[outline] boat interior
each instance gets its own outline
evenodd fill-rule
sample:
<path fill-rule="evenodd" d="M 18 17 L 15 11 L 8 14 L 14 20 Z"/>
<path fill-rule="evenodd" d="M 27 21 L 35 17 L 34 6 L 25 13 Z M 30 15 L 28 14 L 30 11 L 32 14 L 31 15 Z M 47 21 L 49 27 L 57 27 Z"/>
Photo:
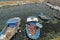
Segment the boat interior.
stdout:
<path fill-rule="evenodd" d="M 27 24 L 28 30 L 32 36 L 33 35 L 36 34 L 38 27 L 36 27 L 36 22 L 28 22 L 28 26 Z"/>
<path fill-rule="evenodd" d="M 15 33 L 16 28 L 16 24 L 8 24 L 8 26 L 5 31 L 6 38 L 5 36 L 4 40 L 9 40 Z"/>

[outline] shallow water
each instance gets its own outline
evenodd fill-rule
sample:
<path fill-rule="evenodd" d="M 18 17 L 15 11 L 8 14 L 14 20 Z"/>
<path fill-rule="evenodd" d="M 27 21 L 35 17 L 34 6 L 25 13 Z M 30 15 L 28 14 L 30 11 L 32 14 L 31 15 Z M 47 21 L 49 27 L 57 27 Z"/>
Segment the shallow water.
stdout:
<path fill-rule="evenodd" d="M 5 8 L 1 8 L 0 11 L 0 30 L 2 30 L 2 27 L 3 29 L 6 24 L 6 21 L 10 18 L 19 16 L 17 17 L 20 17 L 22 19 L 21 24 L 22 22 L 21 27 L 22 32 L 17 34 L 15 37 L 15 40 L 28 40 L 28 39 L 25 34 L 25 22 L 27 17 L 33 15 L 34 16 L 38 16 L 38 13 L 42 12 L 47 15 L 53 18 L 53 14 L 59 14 L 60 12 L 55 10 L 53 10 L 44 4 L 25 4 L 27 5 L 14 6 L 9 7 Z M 60 26 L 59 28 L 60 24 L 60 21 L 58 20 L 57 19 L 58 23 L 57 24 L 45 23 L 43 21 L 42 25 L 43 23 L 43 28 L 41 30 L 41 36 L 36 40 L 41 40 L 39 39 L 43 40 L 44 40 L 45 36 L 46 38 L 47 36 L 47 34 L 54 31 L 54 33 L 56 33 L 60 32 Z M 49 38 L 47 39 L 45 39 L 46 40 L 51 39 Z M 39 23 L 40 23 L 40 22 L 39 21 Z"/>

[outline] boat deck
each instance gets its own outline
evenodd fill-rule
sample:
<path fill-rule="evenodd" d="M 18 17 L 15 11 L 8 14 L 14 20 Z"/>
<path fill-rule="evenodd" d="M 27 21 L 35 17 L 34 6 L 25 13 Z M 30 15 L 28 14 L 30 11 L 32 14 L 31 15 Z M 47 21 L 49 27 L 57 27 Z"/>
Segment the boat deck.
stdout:
<path fill-rule="evenodd" d="M 6 40 L 10 40 L 15 33 L 15 30 L 17 29 L 8 27 L 6 30 L 5 35 L 7 36 L 3 39 Z"/>

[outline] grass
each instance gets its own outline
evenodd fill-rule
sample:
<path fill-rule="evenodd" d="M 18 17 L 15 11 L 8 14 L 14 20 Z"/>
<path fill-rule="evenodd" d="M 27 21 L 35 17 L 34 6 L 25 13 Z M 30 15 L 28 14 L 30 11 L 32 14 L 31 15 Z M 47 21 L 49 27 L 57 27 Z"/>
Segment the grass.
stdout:
<path fill-rule="evenodd" d="M 26 19 L 28 16 L 32 16 L 33 15 L 33 16 L 37 16 L 38 15 L 38 13 L 42 12 L 47 15 L 53 18 L 53 14 L 57 14 L 57 13 L 59 14 L 60 13 L 59 11 L 58 12 L 56 10 L 53 10 L 51 9 L 47 6 L 45 4 L 26 4 L 26 5 L 20 5 L 20 6 L 5 6 L 5 7 L 0 8 L 0 32 L 5 27 L 6 24 L 6 22 L 9 18 L 13 18 L 13 17 L 20 17 L 22 20 L 21 20 L 21 27 L 20 27 L 22 31 L 21 33 L 19 33 L 16 35 L 16 38 L 15 38 L 16 40 L 22 40 L 23 39 L 23 40 L 28 40 L 28 38 L 26 37 L 26 35 L 25 35 L 25 21 L 26 21 Z M 52 23 L 44 23 L 44 22 L 42 23 L 43 24 L 43 28 L 41 29 L 41 34 L 40 37 L 37 40 L 49 40 L 53 38 L 55 38 L 55 35 L 57 35 L 57 36 L 60 35 L 59 33 L 60 33 L 60 27 L 59 26 L 60 26 L 60 21 L 59 20 L 57 20 L 58 23 L 55 24 L 52 24 Z M 39 19 L 39 23 L 40 23 L 40 19 Z M 59 37 L 60 37 L 60 36 Z"/>

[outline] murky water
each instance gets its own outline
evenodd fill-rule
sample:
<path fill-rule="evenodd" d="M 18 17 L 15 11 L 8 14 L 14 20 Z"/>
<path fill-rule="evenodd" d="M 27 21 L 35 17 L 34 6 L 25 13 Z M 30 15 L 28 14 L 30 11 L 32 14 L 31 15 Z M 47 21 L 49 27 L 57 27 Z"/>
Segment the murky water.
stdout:
<path fill-rule="evenodd" d="M 53 18 L 53 14 L 59 14 L 60 12 L 55 10 L 53 10 L 44 4 L 25 4 L 27 5 L 14 6 L 9 7 L 5 8 L 0 8 L 0 25 L 1 31 L 2 29 L 6 24 L 5 24 L 7 20 L 7 19 L 18 16 L 19 17 L 22 19 L 21 24 L 22 22 L 21 27 L 22 32 L 17 34 L 16 36 L 15 34 L 15 40 L 28 40 L 28 39 L 25 34 L 25 22 L 27 17 L 33 15 L 34 16 L 38 16 L 38 13 L 43 12 L 44 14 Z M 42 39 L 47 36 L 46 34 L 53 31 L 56 33 L 60 31 L 60 26 L 59 28 L 60 24 L 60 21 L 58 20 L 57 19 L 58 23 L 57 24 L 45 23 L 41 23 L 43 24 L 43 28 L 41 30 L 41 37 L 40 35 L 39 39 L 36 40 L 39 40 L 41 39 L 44 40 Z M 39 23 L 40 23 L 40 22 L 39 21 Z M 2 25 L 3 25 L 3 26 L 2 27 Z"/>

